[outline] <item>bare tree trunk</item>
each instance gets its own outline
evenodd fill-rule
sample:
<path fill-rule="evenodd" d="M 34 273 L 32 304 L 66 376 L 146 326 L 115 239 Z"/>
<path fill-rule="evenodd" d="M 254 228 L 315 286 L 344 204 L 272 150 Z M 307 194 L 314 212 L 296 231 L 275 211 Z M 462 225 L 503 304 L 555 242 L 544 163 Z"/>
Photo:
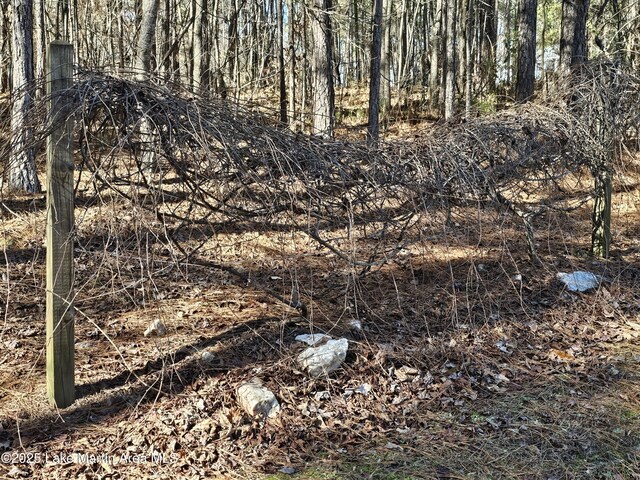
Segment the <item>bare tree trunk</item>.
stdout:
<path fill-rule="evenodd" d="M 12 88 L 14 93 L 11 116 L 12 150 L 6 181 L 9 189 L 22 191 L 30 193 L 38 193 L 42 190 L 37 176 L 34 149 L 32 144 L 32 129 L 27 123 L 33 93 L 30 84 L 34 79 L 33 66 L 33 52 L 32 33 L 33 19 L 32 0 L 12 0 L 13 22 L 12 67 Z"/>
<path fill-rule="evenodd" d="M 277 13 L 278 17 L 277 21 L 278 25 L 278 58 L 279 62 L 278 64 L 279 72 L 278 70 L 280 102 L 280 122 L 284 125 L 288 124 L 287 113 L 287 103 L 286 80 L 285 60 L 284 51 L 284 21 L 283 17 L 284 13 L 283 8 L 283 0 L 278 0 Z"/>
<path fill-rule="evenodd" d="M 497 27 L 496 0 L 486 0 L 479 3 L 483 28 L 481 39 L 482 45 L 479 51 L 481 58 L 482 70 L 481 75 L 486 81 L 488 86 L 487 90 L 490 95 L 495 93 L 496 89 L 497 75 Z"/>
<path fill-rule="evenodd" d="M 137 72 L 138 80 L 142 81 L 148 78 L 148 76 L 152 69 L 151 60 L 153 47 L 155 46 L 155 38 L 157 17 L 159 0 L 143 0 L 142 9 L 142 17 L 137 45 L 135 68 Z M 156 157 L 152 147 L 154 141 L 154 137 L 153 127 L 146 116 L 146 112 L 141 111 L 142 118 L 140 122 L 140 138 L 142 146 L 141 169 L 144 174 L 152 173 L 157 168 Z"/>
<path fill-rule="evenodd" d="M 380 74 L 380 88 L 381 92 L 380 105 L 380 114 L 384 117 L 391 107 L 391 84 L 390 80 L 391 50 L 391 22 L 393 2 L 389 0 L 385 4 L 383 18 L 381 23 L 382 31 L 382 43 Z"/>
<path fill-rule="evenodd" d="M 313 45 L 313 60 L 312 64 L 313 80 L 313 133 L 323 137 L 333 137 L 335 110 L 335 103 L 333 79 L 333 59 L 332 30 L 330 16 L 332 8 L 332 0 L 314 0 L 314 6 L 312 27 Z"/>
<path fill-rule="evenodd" d="M 192 85 L 193 91 L 199 94 L 205 94 L 209 88 L 209 77 L 210 61 L 208 35 L 208 20 L 209 16 L 208 7 L 208 0 L 194 0 L 194 5 L 193 7 L 194 13 L 193 45 L 192 50 L 193 74 Z"/>
<path fill-rule="evenodd" d="M 381 61 L 382 39 L 382 22 L 383 0 L 374 0 L 374 7 L 372 39 L 371 55 L 369 101 L 369 112 L 367 138 L 368 144 L 377 144 L 379 136 L 379 119 L 380 97 L 380 75 Z"/>
<path fill-rule="evenodd" d="M 444 14 L 444 0 L 431 0 L 433 10 L 432 12 L 433 18 L 431 36 L 432 40 L 431 44 L 430 87 L 430 94 L 432 101 L 432 106 L 441 109 L 441 98 L 442 80 L 441 73 L 444 66 L 444 60 L 443 56 L 444 50 L 444 30 L 443 26 Z"/>
<path fill-rule="evenodd" d="M 289 80 L 289 85 L 288 92 L 289 98 L 288 102 L 289 118 L 291 128 L 295 130 L 296 126 L 297 113 L 296 104 L 296 77 L 295 73 L 296 69 L 295 29 L 295 19 L 294 2 L 293 0 L 289 0 L 287 5 L 288 7 L 288 21 L 289 47 L 289 68 L 288 72 Z"/>
<path fill-rule="evenodd" d="M 170 0 L 162 0 L 159 4 L 156 32 L 156 68 L 158 73 L 167 77 L 171 74 L 170 47 L 171 41 L 170 37 L 171 33 L 170 26 L 171 17 Z"/>
<path fill-rule="evenodd" d="M 534 93 L 535 68 L 536 60 L 536 42 L 537 0 L 522 0 L 519 23 L 519 49 L 517 73 L 516 84 L 516 100 L 522 102 L 530 100 Z"/>
<path fill-rule="evenodd" d="M 119 59 L 118 65 L 121 71 L 124 69 L 126 64 L 125 59 L 124 34 L 123 10 L 124 8 L 124 0 L 119 0 L 117 4 L 118 8 L 117 14 L 118 22 L 117 20 L 118 28 L 118 45 Z"/>
<path fill-rule="evenodd" d="M 457 69 L 456 48 L 456 18 L 457 0 L 447 0 L 446 11 L 446 44 L 445 67 L 444 92 L 444 117 L 447 121 L 452 120 L 455 115 L 455 101 L 456 97 L 455 93 Z"/>
<path fill-rule="evenodd" d="M 45 12 L 45 4 L 44 0 L 35 0 L 33 7 L 34 20 L 33 31 L 35 36 L 34 47 L 35 58 L 34 73 L 35 78 L 41 79 L 45 77 L 46 73 L 45 64 L 46 66 L 46 35 Z M 35 92 L 36 98 L 43 97 L 45 93 L 44 85 Z"/>
<path fill-rule="evenodd" d="M 470 120 L 472 113 L 473 85 L 473 50 L 474 28 L 475 0 L 467 0 L 467 9 L 465 61 L 466 66 L 465 73 L 465 119 Z"/>
<path fill-rule="evenodd" d="M 6 92 L 9 88 L 11 73 L 11 41 L 10 24 L 8 14 L 10 13 L 9 0 L 0 0 L 0 92 Z"/>
<path fill-rule="evenodd" d="M 310 48 L 308 21 L 309 19 L 308 8 L 305 4 L 303 15 L 302 13 L 303 27 L 303 57 L 302 80 L 301 117 L 302 130 L 306 132 L 306 128 L 308 121 L 309 86 L 310 81 L 308 72 L 311 68 L 311 66 L 308 55 Z"/>
<path fill-rule="evenodd" d="M 568 74 L 571 66 L 577 64 L 585 62 L 587 58 L 586 26 L 587 16 L 590 0 L 563 0 L 562 5 L 562 19 L 560 45 L 560 63 L 562 74 Z"/>
<path fill-rule="evenodd" d="M 155 44 L 156 23 L 158 10 L 159 0 L 143 0 L 143 11 L 137 46 L 135 67 L 138 73 L 139 79 L 145 80 L 152 69 L 151 60 L 153 48 Z"/>

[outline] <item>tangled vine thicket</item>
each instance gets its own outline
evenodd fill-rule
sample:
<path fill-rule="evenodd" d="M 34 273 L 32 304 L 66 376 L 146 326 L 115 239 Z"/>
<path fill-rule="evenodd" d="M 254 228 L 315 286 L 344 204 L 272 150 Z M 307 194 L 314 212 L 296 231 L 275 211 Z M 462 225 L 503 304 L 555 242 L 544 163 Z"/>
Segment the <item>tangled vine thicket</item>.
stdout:
<path fill-rule="evenodd" d="M 201 97 L 157 79 L 141 82 L 93 71 L 79 72 L 72 91 L 62 93 L 72 99 L 77 143 L 78 195 L 86 205 L 101 202 L 110 195 L 129 201 L 131 211 L 138 209 L 151 212 L 162 227 L 153 233 L 177 262 L 193 262 L 224 270 L 241 277 L 246 274 L 230 266 L 215 263 L 200 251 L 213 232 L 248 226 L 255 230 L 287 229 L 301 232 L 364 274 L 374 267 L 386 263 L 423 234 L 422 225 L 437 211 L 449 212 L 459 205 L 490 205 L 509 210 L 523 220 L 531 252 L 536 254 L 532 219 L 549 209 L 568 209 L 588 199 L 588 195 L 569 203 L 558 200 L 564 177 L 590 169 L 594 176 L 612 167 L 610 151 L 628 143 L 640 119 L 640 80 L 617 64 L 597 62 L 582 67 L 569 89 L 558 89 L 554 97 L 454 124 L 435 125 L 409 139 L 389 141 L 373 148 L 361 143 L 328 140 L 294 133 L 258 112 L 227 100 Z M 28 116 L 33 148 L 41 152 L 52 127 L 47 111 L 48 97 L 36 100 Z M 363 256 L 331 232 L 368 225 L 365 235 L 377 245 Z M 7 170 L 11 149 L 8 104 L 2 114 L 0 155 Z M 306 307 L 299 297 L 289 301 L 273 292 L 280 299 L 304 311 Z"/>

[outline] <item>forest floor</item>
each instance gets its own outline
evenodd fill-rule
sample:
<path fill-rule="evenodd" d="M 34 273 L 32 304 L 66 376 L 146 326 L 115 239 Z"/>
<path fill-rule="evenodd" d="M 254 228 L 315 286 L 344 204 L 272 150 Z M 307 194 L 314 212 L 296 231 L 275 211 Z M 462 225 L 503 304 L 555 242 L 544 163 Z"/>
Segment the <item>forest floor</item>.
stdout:
<path fill-rule="evenodd" d="M 299 233 L 285 228 L 257 229 L 243 224 L 212 232 L 209 239 L 193 238 L 204 258 L 247 272 L 251 282 L 241 282 L 224 270 L 174 264 L 172 253 L 161 241 L 163 227 L 147 212 L 130 208 L 121 198 L 86 204 L 78 197 L 76 264 L 76 403 L 58 412 L 47 403 L 45 378 L 44 267 L 44 197 L 17 197 L 2 200 L 0 240 L 0 431 L 0 478 L 139 478 L 400 479 L 425 478 L 480 479 L 640 479 L 640 174 L 631 172 L 618 179 L 614 196 L 613 248 L 610 260 L 595 260 L 589 256 L 590 204 L 562 217 L 551 212 L 535 220 L 540 264 L 530 261 L 521 229 L 508 213 L 478 208 L 455 208 L 446 222 L 444 213 L 434 213 L 423 240 L 406 249 L 392 261 L 363 274 Z M 350 340 L 344 367 L 315 381 L 300 371 L 295 360 L 302 348 L 295 335 L 319 331 Z M 256 375 L 275 393 L 283 410 L 265 423 L 249 418 L 237 404 L 236 388 Z M 598 289 L 585 293 L 569 293 L 556 278 L 556 273 L 585 269 L 603 277 Z M 333 232 L 365 257 L 375 240 L 363 227 Z M 310 308 L 308 320 L 268 294 L 264 286 L 286 297 L 297 289 Z M 142 332 L 157 318 L 169 328 L 165 336 L 148 338 Z M 364 395 L 355 390 L 367 383 L 371 389 Z M 213 360 L 203 360 L 204 350 L 213 354 Z"/>

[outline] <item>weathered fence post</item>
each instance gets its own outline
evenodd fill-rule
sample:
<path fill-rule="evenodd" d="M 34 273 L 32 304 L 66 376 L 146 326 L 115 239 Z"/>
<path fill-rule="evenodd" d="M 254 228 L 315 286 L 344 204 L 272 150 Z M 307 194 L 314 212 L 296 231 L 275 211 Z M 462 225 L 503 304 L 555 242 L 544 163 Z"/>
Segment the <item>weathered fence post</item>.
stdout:
<path fill-rule="evenodd" d="M 48 137 L 47 148 L 47 186 L 46 190 L 47 208 L 46 273 L 46 343 L 47 389 L 50 402 L 58 408 L 65 408 L 75 401 L 74 382 L 74 347 L 73 266 L 74 188 L 73 143 L 73 121 L 69 114 L 71 99 L 63 93 L 73 85 L 73 46 L 64 42 L 52 42 L 49 47 L 48 92 L 50 99 L 50 117 L 54 128 Z"/>

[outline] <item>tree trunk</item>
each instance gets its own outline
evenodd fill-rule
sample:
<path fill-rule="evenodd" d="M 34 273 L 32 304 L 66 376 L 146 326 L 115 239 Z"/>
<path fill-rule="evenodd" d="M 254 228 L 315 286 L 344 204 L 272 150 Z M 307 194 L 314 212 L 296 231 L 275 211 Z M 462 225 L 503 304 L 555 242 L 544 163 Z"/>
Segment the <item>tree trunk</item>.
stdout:
<path fill-rule="evenodd" d="M 571 66 L 585 62 L 587 58 L 586 25 L 588 9 L 590 0 L 563 0 L 562 5 L 562 17 L 560 47 L 560 60 L 561 72 L 565 74 L 569 73 Z"/>
<path fill-rule="evenodd" d="M 30 84 L 34 79 L 33 66 L 33 52 L 32 33 L 33 19 L 32 0 L 12 0 L 13 14 L 12 76 L 13 99 L 11 116 L 12 150 L 6 181 L 10 190 L 16 190 L 31 193 L 39 193 L 41 189 L 36 170 L 34 146 L 32 144 L 32 130 L 27 122 L 32 101 L 32 88 Z"/>
<path fill-rule="evenodd" d="M 289 120 L 291 128 L 294 130 L 296 129 L 297 114 L 296 103 L 296 60 L 295 37 L 295 21 L 294 2 L 293 0 L 289 0 L 287 5 L 288 9 L 288 14 L 289 54 L 289 71 L 288 69 L 289 85 L 288 92 L 289 98 L 288 102 Z"/>
<path fill-rule="evenodd" d="M 380 105 L 380 114 L 384 117 L 391 107 L 391 84 L 390 80 L 391 50 L 391 21 L 393 4 L 392 0 L 388 0 L 385 4 L 383 18 L 381 23 L 383 44 L 382 43 L 380 74 L 380 88 L 381 92 Z"/>
<path fill-rule="evenodd" d="M 466 66 L 465 87 L 465 119 L 470 120 L 472 113 L 473 87 L 473 50 L 475 4 L 475 0 L 467 0 L 467 11 L 466 34 L 465 62 Z"/>
<path fill-rule="evenodd" d="M 171 35 L 170 23 L 171 19 L 170 0 L 161 0 L 158 11 L 156 41 L 156 68 L 158 73 L 166 77 L 170 77 L 171 69 L 170 53 Z"/>
<path fill-rule="evenodd" d="M 135 67 L 137 71 L 138 80 L 143 81 L 147 78 L 152 69 L 151 62 L 152 51 L 155 44 L 155 37 L 157 17 L 159 0 L 143 0 L 142 11 L 142 17 L 137 46 Z M 141 162 L 140 163 L 142 172 L 148 174 L 157 169 L 157 165 L 155 153 L 152 147 L 155 137 L 153 130 L 153 126 L 146 116 L 146 112 L 142 111 L 143 106 L 139 105 L 141 110 L 140 133 L 140 139 L 142 146 Z"/>
<path fill-rule="evenodd" d="M 444 117 L 447 121 L 452 120 L 455 115 L 455 104 L 456 70 L 457 65 L 456 52 L 456 18 L 457 0 L 446 0 L 446 44 L 445 67 L 444 90 Z"/>
<path fill-rule="evenodd" d="M 192 89 L 194 93 L 203 94 L 203 71 L 204 73 L 203 62 L 205 57 L 205 53 L 203 37 L 203 31 L 206 15 L 206 0 L 193 0 L 193 7 L 195 17 L 193 31 L 193 43 L 192 54 L 193 70 Z"/>
<path fill-rule="evenodd" d="M 312 70 L 313 74 L 313 99 L 312 103 L 313 133 L 323 137 L 333 137 L 335 104 L 333 78 L 332 30 L 330 16 L 332 8 L 332 0 L 314 0 L 313 20 L 312 24 L 313 50 Z"/>
<path fill-rule="evenodd" d="M 482 45 L 479 50 L 480 56 L 482 78 L 487 82 L 487 93 L 494 94 L 496 90 L 497 74 L 497 29 L 496 0 L 485 0 L 484 2 L 480 2 L 481 20 L 483 27 L 481 38 Z"/>
<path fill-rule="evenodd" d="M 35 0 L 33 11 L 34 19 L 34 26 L 33 30 L 35 35 L 34 48 L 35 57 L 34 74 L 35 78 L 42 79 L 46 76 L 46 53 L 46 35 L 45 12 L 45 4 L 44 0 Z M 41 98 L 46 93 L 43 85 L 35 93 L 37 98 Z"/>
<path fill-rule="evenodd" d="M 534 93 L 535 70 L 536 58 L 536 32 L 537 10 L 537 0 L 522 0 L 522 4 L 519 21 L 519 49 L 517 73 L 516 84 L 516 100 L 522 102 L 530 100 Z"/>
<path fill-rule="evenodd" d="M 137 46 L 135 67 L 140 80 L 145 80 L 152 69 L 151 60 L 153 48 L 155 44 L 156 23 L 158 10 L 159 0 L 143 0 L 143 11 Z"/>
<path fill-rule="evenodd" d="M 11 41 L 10 24 L 8 14 L 10 13 L 9 0 L 0 0 L 0 92 L 5 93 L 9 88 L 11 73 L 10 63 L 11 51 Z"/>
<path fill-rule="evenodd" d="M 373 20 L 370 75 L 369 104 L 369 112 L 367 138 L 368 144 L 377 144 L 379 136 L 379 119 L 380 97 L 380 74 L 381 62 L 382 40 L 382 22 L 383 0 L 374 0 L 374 11 Z"/>
<path fill-rule="evenodd" d="M 278 0 L 277 22 L 278 24 L 278 70 L 280 102 L 279 100 L 280 108 L 280 122 L 284 125 L 288 124 L 287 113 L 287 102 L 286 79 L 284 48 L 284 21 L 283 16 L 284 12 L 283 7 L 283 0 Z"/>
<path fill-rule="evenodd" d="M 445 8 L 444 0 L 431 0 L 432 8 L 432 13 L 433 17 L 431 35 L 432 40 L 431 45 L 430 76 L 430 94 L 432 101 L 432 106 L 440 111 L 442 107 L 442 88 L 443 84 L 441 76 L 444 66 L 444 29 L 443 25 Z"/>

